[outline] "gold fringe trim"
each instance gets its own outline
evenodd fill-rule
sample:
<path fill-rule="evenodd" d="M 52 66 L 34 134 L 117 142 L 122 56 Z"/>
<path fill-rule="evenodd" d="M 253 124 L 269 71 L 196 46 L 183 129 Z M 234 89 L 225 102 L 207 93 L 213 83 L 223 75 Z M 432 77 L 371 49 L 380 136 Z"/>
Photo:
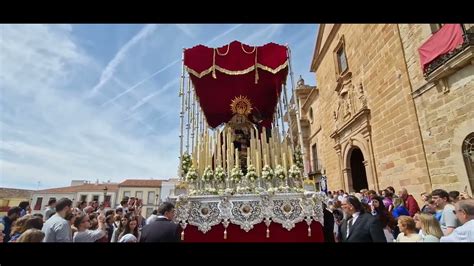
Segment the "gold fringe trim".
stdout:
<path fill-rule="evenodd" d="M 213 49 L 213 59 L 212 72 L 212 76 L 215 80 L 216 78 L 215 67 L 216 67 L 215 63 L 216 49 Z"/>
<path fill-rule="evenodd" d="M 249 52 L 246 51 L 243 46 L 245 44 L 241 43 L 241 48 L 243 51 L 244 52 L 247 54 L 251 54 L 255 52 L 257 48 L 257 46 L 254 46 L 254 47 L 253 51 Z"/>
<path fill-rule="evenodd" d="M 246 74 L 252 71 L 257 67 L 270 73 L 275 74 L 277 73 L 288 66 L 288 60 L 286 60 L 284 64 L 281 65 L 274 69 L 263 65 L 259 63 L 248 68 L 243 70 L 236 71 L 232 71 L 221 67 L 217 65 L 214 65 L 207 69 L 199 73 L 196 71 L 186 66 L 185 67 L 186 71 L 191 74 L 199 78 L 201 78 L 206 75 L 216 70 L 217 70 L 228 75 L 241 75 Z"/>
<path fill-rule="evenodd" d="M 214 48 L 215 51 L 216 49 L 217 54 L 220 56 L 226 56 L 229 52 L 230 48 L 230 44 L 227 45 L 227 50 L 226 52 L 221 54 L 218 49 L 219 48 Z"/>

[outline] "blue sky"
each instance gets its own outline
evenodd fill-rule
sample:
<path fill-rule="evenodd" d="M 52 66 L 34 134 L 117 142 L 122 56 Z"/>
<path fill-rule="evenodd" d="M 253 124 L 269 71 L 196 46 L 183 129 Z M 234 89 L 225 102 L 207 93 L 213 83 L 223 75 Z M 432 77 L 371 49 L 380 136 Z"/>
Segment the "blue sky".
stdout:
<path fill-rule="evenodd" d="M 72 179 L 80 179 L 118 182 L 127 178 L 168 178 L 176 176 L 179 152 L 179 99 L 178 95 L 182 48 L 186 48 L 201 44 L 218 47 L 235 40 L 254 45 L 261 45 L 270 42 L 288 44 L 292 50 L 292 62 L 296 79 L 301 74 L 308 84 L 315 85 L 314 73 L 309 72 L 318 26 L 302 24 L 226 24 L 104 25 L 56 25 L 0 25 L 0 187 L 9 187 L 31 189 L 67 186 Z"/>

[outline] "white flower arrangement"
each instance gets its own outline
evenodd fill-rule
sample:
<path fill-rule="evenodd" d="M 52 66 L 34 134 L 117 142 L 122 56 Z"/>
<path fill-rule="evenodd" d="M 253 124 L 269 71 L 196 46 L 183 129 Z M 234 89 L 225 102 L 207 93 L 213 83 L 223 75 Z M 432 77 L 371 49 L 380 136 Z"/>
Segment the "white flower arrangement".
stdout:
<path fill-rule="evenodd" d="M 198 179 L 198 175 L 195 168 L 192 165 L 186 175 L 186 180 L 190 182 L 193 182 L 197 180 Z"/>
<path fill-rule="evenodd" d="M 224 191 L 224 195 L 232 195 L 234 191 L 233 190 L 232 188 L 226 188 Z"/>
<path fill-rule="evenodd" d="M 293 188 L 294 192 L 300 193 L 304 193 L 305 192 L 304 188 L 303 188 L 295 187 L 297 188 Z"/>
<path fill-rule="evenodd" d="M 286 186 L 280 186 L 277 188 L 278 192 L 283 192 L 285 193 L 290 192 L 290 187 L 285 185 Z"/>
<path fill-rule="evenodd" d="M 186 175 L 192 166 L 192 161 L 191 157 L 188 153 L 184 153 L 182 156 L 182 167 L 181 165 L 184 175 Z"/>
<path fill-rule="evenodd" d="M 271 181 L 274 175 L 273 171 L 270 166 L 266 165 L 265 165 L 262 170 L 262 179 L 270 181 L 270 179 Z"/>
<path fill-rule="evenodd" d="M 275 172 L 275 177 L 280 178 L 278 179 L 284 180 L 286 177 L 285 173 L 285 169 L 280 165 L 277 165 L 274 174 Z"/>
<path fill-rule="evenodd" d="M 224 182 L 226 177 L 226 174 L 224 170 L 221 166 L 219 166 L 215 169 L 214 176 L 215 177 L 217 181 L 222 182 Z"/>
<path fill-rule="evenodd" d="M 218 193 L 217 189 L 210 187 L 212 188 L 206 188 L 205 191 L 207 194 L 211 194 L 214 195 L 218 194 Z"/>
<path fill-rule="evenodd" d="M 237 182 L 241 181 L 242 177 L 243 177 L 243 173 L 241 169 L 239 168 L 241 167 L 234 167 L 231 171 L 231 181 Z"/>
<path fill-rule="evenodd" d="M 299 167 L 296 165 L 292 165 L 289 171 L 289 176 L 292 178 L 296 179 L 300 177 L 301 176 L 301 172 Z"/>
<path fill-rule="evenodd" d="M 237 190 L 236 188 L 237 193 L 243 193 L 251 191 L 249 190 L 251 189 L 247 186 L 237 186 Z"/>
<path fill-rule="evenodd" d="M 268 188 L 267 192 L 272 195 L 275 194 L 276 191 L 277 193 L 278 189 L 279 188 L 273 187 L 269 188 Z"/>
<path fill-rule="evenodd" d="M 214 174 L 212 170 L 211 166 L 208 166 L 204 171 L 203 175 L 202 177 L 204 181 L 208 181 L 208 182 L 213 180 L 214 178 Z"/>
<path fill-rule="evenodd" d="M 299 147 L 295 150 L 294 156 L 293 154 L 293 159 L 295 163 L 298 168 L 303 169 L 304 166 L 303 163 L 302 153 Z"/>
<path fill-rule="evenodd" d="M 257 175 L 255 167 L 253 165 L 249 165 L 247 171 L 248 169 L 246 176 L 247 179 L 251 181 L 254 181 L 258 179 L 258 175 Z"/>

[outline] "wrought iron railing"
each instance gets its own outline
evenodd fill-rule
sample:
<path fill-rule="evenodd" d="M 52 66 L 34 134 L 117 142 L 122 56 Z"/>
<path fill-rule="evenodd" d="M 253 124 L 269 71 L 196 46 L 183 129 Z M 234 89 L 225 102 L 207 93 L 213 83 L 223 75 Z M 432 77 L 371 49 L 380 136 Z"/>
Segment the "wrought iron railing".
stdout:
<path fill-rule="evenodd" d="M 424 75 L 426 79 L 431 73 L 451 59 L 462 51 L 467 47 L 472 46 L 474 46 L 474 33 L 464 31 L 463 37 L 464 41 L 461 46 L 452 51 L 440 56 L 434 60 L 430 63 L 429 63 L 424 72 Z"/>

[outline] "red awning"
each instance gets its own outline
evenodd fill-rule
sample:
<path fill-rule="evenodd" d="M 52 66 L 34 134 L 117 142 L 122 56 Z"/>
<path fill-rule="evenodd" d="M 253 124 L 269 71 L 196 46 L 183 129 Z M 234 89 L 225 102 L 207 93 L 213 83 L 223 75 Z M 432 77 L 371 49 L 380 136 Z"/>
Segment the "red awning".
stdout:
<path fill-rule="evenodd" d="M 210 127 L 214 128 L 230 120 L 233 116 L 230 106 L 233 99 L 241 95 L 250 99 L 254 115 L 263 119 L 262 125 L 267 127 L 271 124 L 282 85 L 286 80 L 288 69 L 287 47 L 273 43 L 269 43 L 263 46 L 253 47 L 234 41 L 229 44 L 219 48 L 211 48 L 201 45 L 185 50 L 184 55 L 184 65 L 189 73 L 201 106 Z"/>
<path fill-rule="evenodd" d="M 423 72 L 429 64 L 438 57 L 454 50 L 463 43 L 463 32 L 460 24 L 445 24 L 435 33 L 418 49 L 420 56 L 420 60 L 422 67 Z"/>

